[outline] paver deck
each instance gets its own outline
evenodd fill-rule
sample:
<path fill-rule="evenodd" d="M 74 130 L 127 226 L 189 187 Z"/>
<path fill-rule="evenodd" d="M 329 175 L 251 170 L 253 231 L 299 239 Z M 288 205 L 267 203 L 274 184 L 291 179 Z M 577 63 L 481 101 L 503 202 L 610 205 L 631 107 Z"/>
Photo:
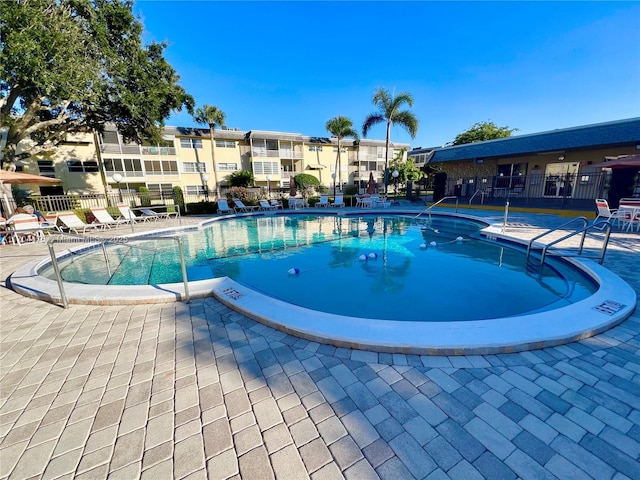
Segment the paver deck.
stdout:
<path fill-rule="evenodd" d="M 6 278 L 21 265 L 47 253 L 45 244 L 0 247 L 1 300 L 0 337 L 0 479 L 57 478 L 100 479 L 104 478 L 315 479 L 470 479 L 549 478 L 640 479 L 640 311 L 608 332 L 568 345 L 513 354 L 459 357 L 403 355 L 344 349 L 299 339 L 254 322 L 210 298 L 156 305 L 100 306 L 73 305 L 69 309 L 23 297 L 4 287 Z M 640 291 L 640 233 L 614 233 L 604 265 Z M 508 232 L 525 239 L 564 220 L 551 215 L 511 214 Z M 502 220 L 498 213 L 473 211 L 477 215 Z"/>

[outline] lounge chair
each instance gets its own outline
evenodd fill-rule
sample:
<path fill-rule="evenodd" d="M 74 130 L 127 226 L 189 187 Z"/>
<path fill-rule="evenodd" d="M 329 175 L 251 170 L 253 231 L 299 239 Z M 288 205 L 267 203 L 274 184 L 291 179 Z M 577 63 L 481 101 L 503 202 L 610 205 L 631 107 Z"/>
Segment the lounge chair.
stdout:
<path fill-rule="evenodd" d="M 355 196 L 356 200 L 356 207 L 364 207 L 365 205 L 366 204 L 370 203 L 369 198 L 370 200 L 370 195 L 368 194 L 364 194 L 366 195 L 357 195 Z"/>
<path fill-rule="evenodd" d="M 234 198 L 233 200 L 235 204 L 235 211 L 238 212 L 251 212 L 256 210 L 260 207 L 256 206 L 246 206 L 240 199 Z"/>
<path fill-rule="evenodd" d="M 330 203 L 328 199 L 328 195 L 321 195 L 319 202 L 318 202 L 313 206 L 318 207 L 327 207 L 331 204 Z"/>
<path fill-rule="evenodd" d="M 226 199 L 218 199 L 217 204 L 218 204 L 218 208 L 217 213 L 221 214 L 228 213 L 233 213 L 234 211 L 233 209 L 229 207 L 228 202 Z"/>
<path fill-rule="evenodd" d="M 624 219 L 624 215 L 617 210 L 619 209 L 610 209 L 608 203 L 606 199 L 597 199 L 595 200 L 597 211 L 597 215 L 594 221 L 594 223 L 598 221 L 601 218 L 605 219 L 612 224 L 615 223 L 619 224 Z"/>
<path fill-rule="evenodd" d="M 259 200 L 259 205 L 260 203 L 259 210 L 265 211 L 269 211 L 277 209 L 266 200 Z"/>
<path fill-rule="evenodd" d="M 289 208 L 292 209 L 304 208 L 306 205 L 304 198 L 290 197 L 288 201 L 289 205 Z"/>
<path fill-rule="evenodd" d="M 391 201 L 385 196 L 380 198 L 379 203 L 381 204 L 383 208 L 387 208 L 391 206 Z"/>
<path fill-rule="evenodd" d="M 31 214 L 16 214 L 6 220 L 6 227 L 8 232 L 11 236 L 14 244 L 22 245 L 21 238 L 30 237 L 29 241 L 38 242 L 44 242 L 45 239 L 43 231 L 51 227 L 48 226 L 41 226 L 36 216 Z"/>
<path fill-rule="evenodd" d="M 138 222 L 146 222 L 150 218 L 143 216 L 136 216 L 130 208 L 130 207 L 126 205 L 118 204 L 117 206 L 123 218 L 131 221 L 135 223 Z"/>
<path fill-rule="evenodd" d="M 149 208 L 140 208 L 141 214 L 149 220 L 170 219 L 172 216 L 177 218 L 178 214 L 177 212 L 157 212 Z"/>
<path fill-rule="evenodd" d="M 342 194 L 337 194 L 335 197 L 334 202 L 329 205 L 332 207 L 345 207 L 345 205 Z"/>
<path fill-rule="evenodd" d="M 131 223 L 131 220 L 124 218 L 120 218 L 114 219 L 108 212 L 105 207 L 90 207 L 90 210 L 98 222 L 110 228 L 113 226 L 117 228 L 119 225 Z"/>
<path fill-rule="evenodd" d="M 282 209 L 283 207 L 283 202 L 275 199 L 271 199 L 270 202 L 271 206 L 275 207 L 275 209 Z"/>
<path fill-rule="evenodd" d="M 88 224 L 82 221 L 74 212 L 70 211 L 64 212 L 58 212 L 58 219 L 68 230 L 78 234 L 82 233 L 86 233 L 86 230 L 97 229 L 103 229 L 105 225 L 97 223 Z"/>

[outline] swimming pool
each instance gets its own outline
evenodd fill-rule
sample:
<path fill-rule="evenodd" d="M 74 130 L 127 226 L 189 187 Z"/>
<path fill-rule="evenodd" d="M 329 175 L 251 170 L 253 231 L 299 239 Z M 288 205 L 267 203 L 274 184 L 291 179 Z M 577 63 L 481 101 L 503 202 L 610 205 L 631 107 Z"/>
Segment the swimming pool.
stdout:
<path fill-rule="evenodd" d="M 371 215 L 347 217 L 319 215 L 238 217 L 224 222 L 215 222 L 182 236 L 187 259 L 187 277 L 191 281 L 228 277 L 253 290 L 294 305 L 339 315 L 385 320 L 442 322 L 479 320 L 516 315 L 556 308 L 584 299 L 597 290 L 593 281 L 561 262 L 551 260 L 542 270 L 528 266 L 522 250 L 481 240 L 475 236 L 484 224 L 466 219 L 433 217 L 430 222 L 415 221 L 409 217 Z M 182 278 L 176 245 L 163 242 L 133 242 L 109 245 L 107 259 L 100 248 L 60 262 L 61 277 L 68 282 L 114 285 L 160 285 L 180 282 Z M 47 278 L 55 279 L 53 271 L 42 272 Z"/>
<path fill-rule="evenodd" d="M 181 236 L 188 261 L 187 272 L 193 296 L 213 296 L 236 311 L 271 326 L 308 339 L 348 347 L 407 353 L 456 354 L 505 352 L 549 346 L 592 335 L 622 321 L 634 310 L 635 292 L 611 272 L 590 262 L 553 260 L 541 271 L 526 264 L 522 248 L 508 238 L 487 241 L 480 236 L 492 228 L 478 219 L 457 215 L 435 216 L 427 226 L 413 221 L 413 215 L 305 214 L 279 215 L 254 215 L 204 222 L 195 230 L 170 232 Z M 106 256 L 100 248 L 83 248 L 60 259 L 66 286 L 72 286 L 71 302 L 118 304 L 174 300 L 183 295 L 177 248 L 150 239 L 139 243 L 130 237 L 126 244 L 111 245 Z M 45 278 L 50 262 L 40 260 L 11 283 L 25 294 L 55 299 L 55 281 Z M 613 315 L 604 316 L 597 308 L 610 301 L 621 306 Z M 89 278 L 100 286 L 66 282 L 86 282 Z M 20 285 L 21 280 L 28 278 L 36 284 Z"/>

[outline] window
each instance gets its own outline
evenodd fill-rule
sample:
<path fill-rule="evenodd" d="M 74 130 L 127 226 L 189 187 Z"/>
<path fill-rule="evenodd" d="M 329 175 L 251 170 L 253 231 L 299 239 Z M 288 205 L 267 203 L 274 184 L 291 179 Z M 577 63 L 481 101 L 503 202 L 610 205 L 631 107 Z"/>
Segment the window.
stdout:
<path fill-rule="evenodd" d="M 69 172 L 81 172 L 85 171 L 83 169 L 82 163 L 83 162 L 75 160 L 77 161 L 67 161 L 67 167 Z"/>
<path fill-rule="evenodd" d="M 185 193 L 188 195 L 201 195 L 205 193 L 205 189 L 203 185 L 189 185 L 185 186 Z"/>
<path fill-rule="evenodd" d="M 221 148 L 234 148 L 237 146 L 236 145 L 235 141 L 225 140 L 216 140 L 215 143 L 216 147 Z"/>
<path fill-rule="evenodd" d="M 185 148 L 202 149 L 202 141 L 201 139 L 189 138 L 181 138 L 180 140 L 180 144 L 181 148 Z"/>
<path fill-rule="evenodd" d="M 177 161 L 169 160 L 145 160 L 144 164 L 145 170 L 147 174 L 158 175 L 174 175 L 178 174 L 178 170 Z"/>
<path fill-rule="evenodd" d="M 85 161 L 74 160 L 70 161 L 67 161 L 68 172 L 80 172 L 85 173 L 94 172 L 98 172 L 98 165 L 96 161 Z"/>
<path fill-rule="evenodd" d="M 207 171 L 207 166 L 205 163 L 199 162 L 185 162 L 181 165 L 183 165 L 183 172 L 186 173 L 206 173 Z"/>
<path fill-rule="evenodd" d="M 151 198 L 156 198 L 160 199 L 167 198 L 171 198 L 173 193 L 173 185 L 169 183 L 165 184 L 147 184 Z"/>
<path fill-rule="evenodd" d="M 160 163 L 162 163 L 163 172 L 166 176 L 167 174 L 171 175 L 177 175 L 178 173 L 178 168 L 177 161 L 168 160 L 164 160 Z"/>
<path fill-rule="evenodd" d="M 278 151 L 279 149 L 278 141 L 276 140 L 266 140 L 266 149 L 269 150 L 274 151 Z"/>
<path fill-rule="evenodd" d="M 139 159 L 124 159 L 122 160 L 124 167 L 124 171 L 127 172 L 137 172 L 142 175 L 142 167 L 141 160 Z"/>
<path fill-rule="evenodd" d="M 238 168 L 238 164 L 236 163 L 219 163 L 218 165 L 218 169 L 222 172 L 234 172 L 239 169 Z"/>
<path fill-rule="evenodd" d="M 38 160 L 37 163 L 40 173 L 43 176 L 51 177 L 55 177 L 55 169 L 53 165 L 53 161 L 43 160 Z"/>
<path fill-rule="evenodd" d="M 344 147 L 341 147 L 340 151 L 342 152 L 340 153 L 346 153 L 347 151 L 348 150 Z M 338 152 L 338 148 L 337 147 L 333 147 L 333 152 L 336 153 Z"/>
<path fill-rule="evenodd" d="M 114 131 L 105 131 L 102 136 L 103 136 L 103 143 L 108 144 L 119 144 L 118 132 Z"/>
<path fill-rule="evenodd" d="M 234 171 L 238 170 L 238 166 L 237 163 L 218 163 L 218 170 L 223 171 Z"/>
<path fill-rule="evenodd" d="M 142 176 L 142 165 L 140 159 L 113 159 L 105 158 L 103 160 L 105 172 L 117 172 L 122 174 L 125 176 Z M 96 165 L 96 172 L 97 170 L 97 163 Z"/>
<path fill-rule="evenodd" d="M 280 170 L 279 162 L 270 162 L 264 161 L 266 162 L 253 162 L 253 168 L 254 174 L 278 174 Z"/>
<path fill-rule="evenodd" d="M 309 149 L 309 151 L 314 151 L 321 152 L 322 150 L 322 146 L 310 146 Z"/>

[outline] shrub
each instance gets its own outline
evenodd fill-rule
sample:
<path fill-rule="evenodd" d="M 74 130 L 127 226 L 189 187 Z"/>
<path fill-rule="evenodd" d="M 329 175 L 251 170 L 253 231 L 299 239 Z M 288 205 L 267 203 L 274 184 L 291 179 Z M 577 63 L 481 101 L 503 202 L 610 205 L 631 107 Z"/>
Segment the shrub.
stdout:
<path fill-rule="evenodd" d="M 248 187 L 254 184 L 254 177 L 252 172 L 248 170 L 240 170 L 232 173 L 228 176 L 228 182 L 231 187 Z"/>
<path fill-rule="evenodd" d="M 138 188 L 138 196 L 140 200 L 141 206 L 146 207 L 151 206 L 151 199 L 150 195 L 149 190 L 146 186 L 142 186 Z"/>
<path fill-rule="evenodd" d="M 244 202 L 249 199 L 249 195 L 247 189 L 243 187 L 232 187 L 227 190 L 226 195 L 229 200 L 232 200 L 233 198 L 237 198 Z"/>
<path fill-rule="evenodd" d="M 185 212 L 185 208 L 184 197 L 182 189 L 180 186 L 174 186 L 173 189 L 173 196 L 175 204 L 179 207 L 181 212 Z"/>
<path fill-rule="evenodd" d="M 344 195 L 354 195 L 358 193 L 358 186 L 354 185 L 345 185 L 343 191 Z"/>

